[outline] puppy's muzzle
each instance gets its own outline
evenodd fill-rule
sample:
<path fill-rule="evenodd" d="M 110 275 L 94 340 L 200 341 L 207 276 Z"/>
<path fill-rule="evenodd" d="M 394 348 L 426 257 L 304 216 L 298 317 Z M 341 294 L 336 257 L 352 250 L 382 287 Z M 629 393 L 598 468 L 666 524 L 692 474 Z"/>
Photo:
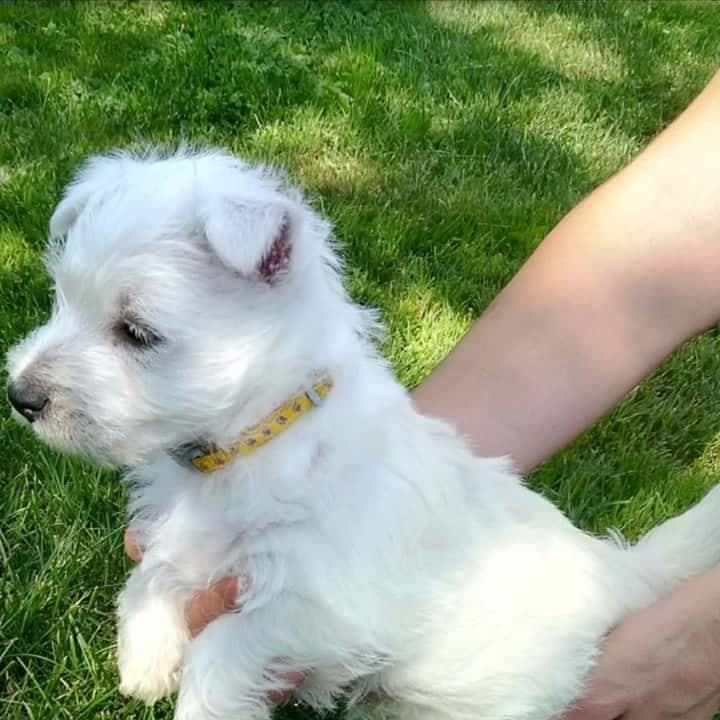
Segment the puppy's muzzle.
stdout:
<path fill-rule="evenodd" d="M 31 423 L 40 418 L 49 401 L 47 393 L 38 385 L 20 378 L 8 385 L 7 393 L 8 399 L 12 406 L 24 417 Z"/>

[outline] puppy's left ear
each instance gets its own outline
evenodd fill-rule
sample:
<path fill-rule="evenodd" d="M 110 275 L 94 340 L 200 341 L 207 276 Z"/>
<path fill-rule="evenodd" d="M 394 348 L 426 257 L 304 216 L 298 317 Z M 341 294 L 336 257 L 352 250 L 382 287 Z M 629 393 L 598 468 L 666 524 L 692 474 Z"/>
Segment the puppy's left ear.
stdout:
<path fill-rule="evenodd" d="M 298 221 L 292 207 L 274 199 L 261 203 L 224 198 L 217 198 L 207 205 L 201 215 L 206 238 L 210 246 L 224 264 L 245 276 L 273 284 L 287 272 L 290 263 L 295 225 Z"/>
<path fill-rule="evenodd" d="M 67 189 L 63 198 L 57 206 L 52 215 L 49 224 L 50 236 L 53 238 L 58 238 L 66 234 L 75 222 L 89 200 L 91 193 L 90 187 L 88 183 L 73 183 Z"/>

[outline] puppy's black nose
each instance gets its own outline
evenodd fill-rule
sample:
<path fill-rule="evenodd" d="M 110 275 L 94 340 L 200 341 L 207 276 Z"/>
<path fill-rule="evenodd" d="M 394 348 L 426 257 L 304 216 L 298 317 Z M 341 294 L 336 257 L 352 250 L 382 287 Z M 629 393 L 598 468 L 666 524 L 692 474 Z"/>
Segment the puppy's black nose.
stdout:
<path fill-rule="evenodd" d="M 33 384 L 19 378 L 18 380 L 9 384 L 7 392 L 9 402 L 13 405 L 13 407 L 31 423 L 37 420 L 48 401 L 48 395 L 37 385 Z"/>

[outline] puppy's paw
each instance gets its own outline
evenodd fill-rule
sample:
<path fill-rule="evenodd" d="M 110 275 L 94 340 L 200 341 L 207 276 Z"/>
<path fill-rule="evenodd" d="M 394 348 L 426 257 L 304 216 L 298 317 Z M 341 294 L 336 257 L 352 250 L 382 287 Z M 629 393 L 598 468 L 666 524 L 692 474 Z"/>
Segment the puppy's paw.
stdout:
<path fill-rule="evenodd" d="M 264 671 L 264 652 L 255 641 L 255 637 L 265 634 L 261 626 L 253 633 L 247 632 L 257 618 L 231 614 L 215 619 L 193 642 L 185 656 L 180 689 L 176 705 L 174 720 L 271 720 L 268 693 L 274 689 L 275 684 Z"/>
<path fill-rule="evenodd" d="M 243 696 L 243 690 L 230 685 L 226 687 L 213 682 L 214 678 L 210 676 L 206 678 L 207 686 L 198 685 L 198 677 L 190 678 L 187 683 L 184 675 L 175 709 L 174 720 L 270 720 L 271 714 L 263 696 L 255 695 Z"/>
<path fill-rule="evenodd" d="M 181 614 L 165 600 L 156 596 L 146 596 L 140 604 L 127 611 L 127 604 L 120 603 L 118 646 L 118 662 L 121 680 L 120 693 L 135 697 L 151 704 L 177 690 L 179 684 L 180 670 L 184 653 L 190 639 Z"/>

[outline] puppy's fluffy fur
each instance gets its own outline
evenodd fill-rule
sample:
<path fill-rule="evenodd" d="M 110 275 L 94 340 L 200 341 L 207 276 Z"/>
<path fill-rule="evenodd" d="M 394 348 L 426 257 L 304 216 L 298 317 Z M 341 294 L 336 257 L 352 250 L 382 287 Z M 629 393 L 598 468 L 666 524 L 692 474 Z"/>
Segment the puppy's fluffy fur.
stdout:
<path fill-rule="evenodd" d="M 605 633 L 627 613 L 646 605 L 684 578 L 720 563 L 720 496 L 714 491 L 699 505 L 629 548 L 579 532 L 554 506 L 524 486 L 505 459 L 477 459 L 448 424 L 420 416 L 373 346 L 375 316 L 350 301 L 342 286 L 329 225 L 277 174 L 218 152 L 183 152 L 167 157 L 119 154 L 91 159 L 78 174 L 52 218 L 49 263 L 57 296 L 51 319 L 10 353 L 10 380 L 39 387 L 50 400 L 32 427 L 41 438 L 62 450 L 84 453 L 103 463 L 129 467 L 132 527 L 146 551 L 119 598 L 119 663 L 123 691 L 151 702 L 179 688 L 177 720 L 257 720 L 270 716 L 265 694 L 284 687 L 283 670 L 303 668 L 310 671 L 299 698 L 319 708 L 331 707 L 339 697 L 349 698 L 352 712 L 406 720 L 550 720 L 576 700 Z M 323 403 L 258 451 L 207 477 L 177 463 L 169 451 L 187 442 L 206 440 L 224 446 L 323 371 L 331 373 L 336 387 Z M 249 578 L 237 599 L 242 611 L 222 617 L 191 642 L 182 619 L 184 602 L 211 581 L 230 574 Z M 385 700 L 363 705 L 363 696 L 376 690 Z M 290 253 L 272 253 L 281 235 Z"/>

